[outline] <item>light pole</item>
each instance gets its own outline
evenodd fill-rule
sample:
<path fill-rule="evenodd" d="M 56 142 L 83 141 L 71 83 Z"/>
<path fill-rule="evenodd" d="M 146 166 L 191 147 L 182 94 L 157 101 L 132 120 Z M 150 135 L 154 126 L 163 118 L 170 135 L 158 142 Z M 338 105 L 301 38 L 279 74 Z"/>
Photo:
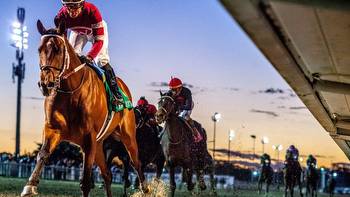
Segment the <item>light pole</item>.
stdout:
<path fill-rule="evenodd" d="M 228 162 L 230 162 L 230 158 L 231 148 L 231 142 L 234 138 L 235 136 L 235 131 L 231 129 L 229 132 L 228 148 Z"/>
<path fill-rule="evenodd" d="M 265 153 L 264 148 L 265 144 L 268 144 L 269 142 L 269 141 L 268 137 L 264 136 L 263 137 L 261 140 L 262 146 L 262 154 L 264 154 Z"/>
<path fill-rule="evenodd" d="M 256 135 L 250 135 L 250 136 L 253 140 L 253 157 L 252 157 L 254 161 L 255 157 L 255 147 Z"/>
<path fill-rule="evenodd" d="M 16 122 L 16 139 L 15 156 L 18 157 L 20 153 L 20 128 L 21 106 L 21 85 L 23 81 L 25 74 L 25 63 L 22 62 L 24 57 L 24 55 L 23 51 L 28 48 L 28 37 L 29 35 L 27 31 L 27 27 L 24 25 L 25 13 L 25 9 L 23 8 L 18 8 L 17 11 L 17 21 L 12 24 L 13 29 L 12 30 L 12 37 L 13 41 L 10 45 L 16 48 L 16 55 L 17 65 L 14 63 L 12 64 L 13 70 L 12 74 L 13 82 L 15 82 L 15 76 L 17 76 L 17 99 Z"/>
<path fill-rule="evenodd" d="M 216 122 L 218 122 L 221 118 L 221 114 L 217 112 L 215 112 L 212 117 L 212 119 L 214 123 L 214 127 L 213 142 L 213 159 L 215 162 L 215 153 L 216 145 L 215 147 L 216 143 Z"/>
<path fill-rule="evenodd" d="M 283 146 L 279 144 L 280 145 L 273 145 L 272 147 L 273 151 L 274 149 L 277 155 L 277 169 L 279 166 L 279 155 L 280 151 L 284 150 L 283 149 Z"/>

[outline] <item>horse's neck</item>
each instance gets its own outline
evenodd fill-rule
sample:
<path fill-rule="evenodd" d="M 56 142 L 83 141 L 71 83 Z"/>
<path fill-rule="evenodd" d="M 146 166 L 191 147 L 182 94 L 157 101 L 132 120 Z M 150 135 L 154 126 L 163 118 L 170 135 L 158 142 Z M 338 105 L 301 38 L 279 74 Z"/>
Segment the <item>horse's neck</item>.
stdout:
<path fill-rule="evenodd" d="M 71 90 L 77 88 L 82 81 L 84 74 L 84 69 L 86 68 L 83 68 L 75 72 L 74 71 L 77 67 L 81 65 L 81 62 L 77 55 L 72 47 L 68 44 L 67 46 L 67 50 L 69 58 L 69 64 L 68 68 L 63 75 L 63 76 L 66 75 L 71 74 L 68 78 L 62 81 L 62 89 Z M 68 41 L 65 42 L 68 43 Z"/>
<path fill-rule="evenodd" d="M 166 129 L 168 130 L 168 134 L 171 139 L 174 140 L 179 140 L 184 134 L 185 131 L 182 131 L 180 130 L 184 129 L 184 125 L 183 125 L 181 120 L 174 114 L 170 114 L 166 122 Z"/>

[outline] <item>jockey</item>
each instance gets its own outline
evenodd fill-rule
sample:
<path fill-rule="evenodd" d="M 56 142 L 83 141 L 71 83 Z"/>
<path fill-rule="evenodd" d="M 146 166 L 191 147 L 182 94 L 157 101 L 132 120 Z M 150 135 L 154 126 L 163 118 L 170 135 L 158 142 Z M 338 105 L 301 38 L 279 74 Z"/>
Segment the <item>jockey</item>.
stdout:
<path fill-rule="evenodd" d="M 316 158 L 312 155 L 310 154 L 307 159 L 306 164 L 307 162 L 307 166 L 314 165 L 316 168 L 317 162 Z"/>
<path fill-rule="evenodd" d="M 169 83 L 168 85 L 177 106 L 177 110 L 179 115 L 179 117 L 183 118 L 189 124 L 192 129 L 194 140 L 196 142 L 200 142 L 203 138 L 197 129 L 194 122 L 191 118 L 190 116 L 194 106 L 194 104 L 192 100 L 192 95 L 191 90 L 183 86 L 182 82 L 180 79 L 176 78 L 172 78 Z"/>
<path fill-rule="evenodd" d="M 141 112 L 141 114 L 143 118 L 145 123 L 147 123 L 152 127 L 156 128 L 156 131 L 158 131 L 158 125 L 155 118 L 155 115 L 157 111 L 156 107 L 152 104 L 148 104 L 150 103 L 144 98 L 146 97 L 140 97 L 140 98 L 137 103 L 137 106 L 136 106 Z"/>
<path fill-rule="evenodd" d="M 69 38 L 70 43 L 83 62 L 92 65 L 94 59 L 97 61 L 104 71 L 109 85 L 116 99 L 116 102 L 123 102 L 123 99 L 118 87 L 117 78 L 111 65 L 110 64 L 110 59 L 108 53 L 108 36 L 107 23 L 103 20 L 99 10 L 95 5 L 84 0 L 61 0 L 63 7 L 59 11 L 54 20 L 56 27 L 62 22 L 65 24 L 66 28 L 71 30 Z M 82 50 L 88 41 L 92 43 L 92 47 L 86 56 L 82 56 Z"/>
<path fill-rule="evenodd" d="M 298 161 L 299 153 L 298 149 L 293 145 L 289 145 L 291 146 L 286 150 L 286 160 L 290 159 L 296 161 Z"/>
<path fill-rule="evenodd" d="M 261 163 L 260 161 L 261 166 L 270 166 L 271 160 L 270 155 L 266 154 L 265 152 L 260 158 L 261 159 Z"/>

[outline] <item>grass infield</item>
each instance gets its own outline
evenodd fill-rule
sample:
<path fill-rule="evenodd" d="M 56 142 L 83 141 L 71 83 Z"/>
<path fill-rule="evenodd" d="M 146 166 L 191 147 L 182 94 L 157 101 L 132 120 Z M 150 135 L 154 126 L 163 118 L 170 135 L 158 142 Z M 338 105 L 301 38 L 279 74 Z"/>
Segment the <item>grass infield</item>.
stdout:
<path fill-rule="evenodd" d="M 80 190 L 78 182 L 61 181 L 57 181 L 41 180 L 38 189 L 39 193 L 38 197 L 77 197 L 81 196 Z M 0 177 L 0 197 L 16 197 L 20 195 L 22 189 L 25 184 L 27 179 L 10 178 Z M 264 197 L 264 194 L 258 195 L 256 191 L 250 190 L 218 190 L 218 196 L 229 197 L 227 196 L 238 197 Z M 91 197 L 104 197 L 104 190 L 99 188 L 100 184 L 96 184 L 96 186 L 91 192 Z M 113 196 L 117 197 L 122 196 L 122 185 L 113 184 L 112 186 Z M 176 197 L 191 196 L 185 189 L 180 190 L 182 191 L 176 190 Z M 282 192 L 272 191 L 269 195 L 269 197 L 281 197 L 283 196 Z M 195 196 L 209 196 L 209 192 L 204 192 L 200 195 Z M 318 197 L 325 197 L 329 195 L 319 194 Z M 128 190 L 129 194 L 133 194 L 132 190 Z M 336 196 L 337 197 L 343 197 L 345 196 Z M 295 196 L 299 196 L 297 193 Z"/>

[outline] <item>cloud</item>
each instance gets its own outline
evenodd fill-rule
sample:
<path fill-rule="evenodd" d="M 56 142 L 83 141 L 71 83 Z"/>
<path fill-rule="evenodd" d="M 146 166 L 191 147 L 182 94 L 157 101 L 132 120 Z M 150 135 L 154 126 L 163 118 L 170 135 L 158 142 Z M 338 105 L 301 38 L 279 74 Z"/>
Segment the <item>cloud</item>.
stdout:
<path fill-rule="evenodd" d="M 259 93 L 272 94 L 284 94 L 285 92 L 285 91 L 279 88 L 266 88 L 268 89 L 258 91 Z"/>
<path fill-rule="evenodd" d="M 24 99 L 35 100 L 43 100 L 46 98 L 42 97 L 36 97 L 30 96 L 28 97 L 24 97 Z"/>
<path fill-rule="evenodd" d="M 251 159 L 255 158 L 256 159 L 260 159 L 260 155 L 255 154 L 254 156 L 252 153 L 245 153 L 238 151 L 229 151 L 226 149 L 216 149 L 216 152 L 225 156 L 227 156 L 229 154 L 233 157 L 237 157 L 243 159 Z M 212 152 L 212 149 L 211 150 Z"/>
<path fill-rule="evenodd" d="M 259 110 L 253 109 L 251 110 L 250 111 L 250 112 L 257 113 L 262 113 L 276 117 L 278 117 L 278 114 L 272 111 Z"/>
<path fill-rule="evenodd" d="M 150 86 L 155 87 L 168 87 L 168 83 L 166 82 L 152 82 L 148 85 Z"/>
<path fill-rule="evenodd" d="M 297 107 L 289 107 L 289 109 L 294 110 L 308 109 L 307 108 L 303 106 L 299 106 Z"/>
<path fill-rule="evenodd" d="M 227 90 L 232 92 L 236 92 L 240 90 L 239 88 L 231 87 L 225 87 L 224 90 Z"/>
<path fill-rule="evenodd" d="M 168 82 L 151 82 L 149 85 L 149 86 L 156 87 L 168 87 Z M 195 86 L 191 84 L 187 83 L 183 83 L 183 86 L 190 88 L 195 88 Z"/>

